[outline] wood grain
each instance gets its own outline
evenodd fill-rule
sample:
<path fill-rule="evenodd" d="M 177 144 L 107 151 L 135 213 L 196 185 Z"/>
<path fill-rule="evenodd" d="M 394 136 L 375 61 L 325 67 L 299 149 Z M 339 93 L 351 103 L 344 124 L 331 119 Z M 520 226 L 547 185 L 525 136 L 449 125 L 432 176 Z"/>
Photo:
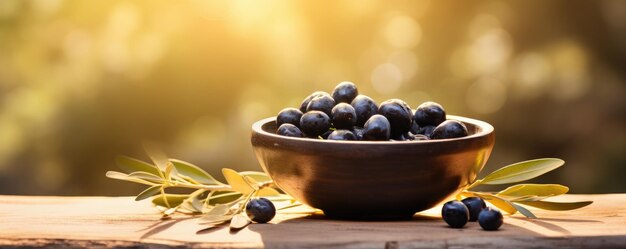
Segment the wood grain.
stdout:
<path fill-rule="evenodd" d="M 546 211 L 531 209 L 541 218 L 537 219 L 527 219 L 517 215 L 505 217 L 505 223 L 499 231 L 491 232 L 482 231 L 477 223 L 470 223 L 463 229 L 451 229 L 436 215 L 440 211 L 436 208 L 417 215 L 411 221 L 379 222 L 339 221 L 326 219 L 322 216 L 305 216 L 298 214 L 280 214 L 269 224 L 253 224 L 236 233 L 230 233 L 226 227 L 219 227 L 196 234 L 205 227 L 198 224 L 195 217 L 177 216 L 170 220 L 160 220 L 160 215 L 148 201 L 135 202 L 132 197 L 60 197 L 0 196 L 0 247 L 5 248 L 23 247 L 28 248 L 107 247 L 130 248 L 176 248 L 180 247 L 225 248 L 257 248 L 261 247 L 278 248 L 453 248 L 462 247 L 485 248 L 499 247 L 508 248 L 626 248 L 626 194 L 608 194 L 604 195 L 566 195 L 553 200 L 568 201 L 592 200 L 596 203 L 582 209 L 563 212 Z"/>

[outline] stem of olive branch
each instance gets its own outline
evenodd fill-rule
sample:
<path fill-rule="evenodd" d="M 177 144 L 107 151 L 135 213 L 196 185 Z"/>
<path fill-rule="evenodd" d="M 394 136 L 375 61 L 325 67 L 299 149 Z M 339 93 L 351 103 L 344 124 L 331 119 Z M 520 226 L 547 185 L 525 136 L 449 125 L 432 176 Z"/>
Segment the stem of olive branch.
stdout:
<path fill-rule="evenodd" d="M 465 190 L 468 190 L 478 185 L 482 182 L 481 180 L 477 180 L 473 182 L 470 185 L 465 188 Z"/>
<path fill-rule="evenodd" d="M 179 182 L 174 182 L 170 184 L 169 185 L 169 186 L 174 187 L 179 187 L 196 189 L 200 189 L 214 191 L 232 191 L 233 189 L 231 186 L 227 185 L 210 185 L 194 184 L 190 184 Z M 268 181 L 261 184 L 260 184 L 259 188 L 270 187 L 273 183 L 273 181 Z"/>
<path fill-rule="evenodd" d="M 203 185 L 197 184 L 199 185 L 176 182 L 174 182 L 168 185 L 171 187 L 179 187 L 196 189 L 200 189 L 214 191 L 231 191 L 233 190 L 231 186 L 227 185 Z"/>
<path fill-rule="evenodd" d="M 177 181 L 174 181 L 166 183 L 164 187 L 178 187 L 196 189 L 200 189 L 212 191 L 233 191 L 233 188 L 229 185 L 219 184 L 221 185 L 211 185 L 195 184 L 191 184 Z M 268 182 L 264 182 L 258 187 L 262 188 L 271 186 L 273 183 L 273 181 L 266 181 Z"/>

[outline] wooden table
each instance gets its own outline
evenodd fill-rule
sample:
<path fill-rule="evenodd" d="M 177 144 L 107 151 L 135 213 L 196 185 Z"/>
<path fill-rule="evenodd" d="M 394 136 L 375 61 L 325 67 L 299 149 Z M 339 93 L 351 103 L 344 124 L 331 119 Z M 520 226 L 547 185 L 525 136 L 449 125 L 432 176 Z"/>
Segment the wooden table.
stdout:
<path fill-rule="evenodd" d="M 499 231 L 489 232 L 481 230 L 477 223 L 471 222 L 463 229 L 449 229 L 440 218 L 431 216 L 440 210 L 434 209 L 417 215 L 411 221 L 379 222 L 339 221 L 326 219 L 322 215 L 310 216 L 291 214 L 279 214 L 272 224 L 253 224 L 236 233 L 231 233 L 227 227 L 220 227 L 197 234 L 204 227 L 198 224 L 196 218 L 181 215 L 169 220 L 159 220 L 160 216 L 148 201 L 135 202 L 132 197 L 62 197 L 0 196 L 0 248 L 37 247 L 57 248 L 76 247 L 163 248 L 186 247 L 219 248 L 256 248 L 260 247 L 281 248 L 458 248 L 462 247 L 483 248 L 499 247 L 506 248 L 626 248 L 626 194 L 609 194 L 605 195 L 568 195 L 557 198 L 563 201 L 594 200 L 595 204 L 578 210 L 562 212 L 534 210 L 540 219 L 525 219 L 520 214 L 505 217 L 505 223 Z"/>

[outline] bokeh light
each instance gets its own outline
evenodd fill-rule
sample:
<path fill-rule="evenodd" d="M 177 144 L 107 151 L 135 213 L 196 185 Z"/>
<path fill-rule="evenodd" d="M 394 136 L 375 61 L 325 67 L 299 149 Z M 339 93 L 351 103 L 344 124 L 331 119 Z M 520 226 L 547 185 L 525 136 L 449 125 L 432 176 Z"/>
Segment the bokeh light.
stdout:
<path fill-rule="evenodd" d="M 376 67 L 372 73 L 371 80 L 373 86 L 375 90 L 382 94 L 389 95 L 395 93 L 400 87 L 402 83 L 403 79 L 402 73 L 398 67 L 394 64 L 389 63 L 385 63 L 380 65 Z"/>
<path fill-rule="evenodd" d="M 477 113 L 486 114 L 490 114 L 499 110 L 505 103 L 507 98 L 506 87 L 502 82 L 496 79 L 487 77 L 484 77 L 479 79 L 468 87 L 466 94 L 466 100 L 468 108 Z"/>

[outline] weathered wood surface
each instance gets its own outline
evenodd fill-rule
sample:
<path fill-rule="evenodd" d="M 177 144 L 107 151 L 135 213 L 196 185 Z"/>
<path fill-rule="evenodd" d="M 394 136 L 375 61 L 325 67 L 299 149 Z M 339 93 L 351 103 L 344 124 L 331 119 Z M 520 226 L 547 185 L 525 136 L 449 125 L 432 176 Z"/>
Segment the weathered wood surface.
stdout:
<path fill-rule="evenodd" d="M 609 194 L 605 195 L 566 195 L 557 199 L 567 201 L 594 200 L 594 204 L 579 210 L 560 212 L 533 209 L 540 219 L 527 219 L 517 215 L 505 217 L 505 223 L 499 231 L 491 232 L 482 231 L 477 223 L 470 223 L 463 229 L 449 229 L 440 218 L 431 217 L 439 211 L 434 209 L 424 214 L 416 215 L 413 220 L 392 222 L 366 222 L 329 220 L 321 216 L 308 216 L 289 214 L 279 214 L 272 224 L 253 224 L 236 233 L 231 233 L 227 227 L 220 227 L 197 234 L 196 232 L 204 227 L 198 224 L 196 219 L 185 216 L 177 216 L 170 220 L 159 220 L 160 216 L 148 201 L 135 202 L 132 197 L 58 197 L 0 196 L 0 248 L 23 247 L 31 248 L 38 247 L 58 248 L 75 247 L 165 248 L 186 247 L 219 248 L 255 248 L 259 247 L 280 248 L 483 248 L 499 247 L 508 248 L 626 248 L 626 194 Z"/>

